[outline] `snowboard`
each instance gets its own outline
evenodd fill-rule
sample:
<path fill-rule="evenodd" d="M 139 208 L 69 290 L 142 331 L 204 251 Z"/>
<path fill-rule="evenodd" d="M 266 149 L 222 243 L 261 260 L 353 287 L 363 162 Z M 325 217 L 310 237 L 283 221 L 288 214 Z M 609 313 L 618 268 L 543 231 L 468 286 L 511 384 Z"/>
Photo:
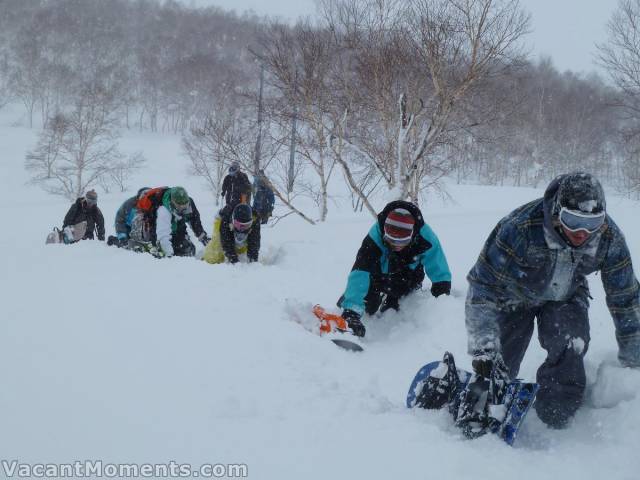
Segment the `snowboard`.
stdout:
<path fill-rule="evenodd" d="M 411 383 L 407 396 L 406 402 L 407 408 L 421 408 L 436 409 L 446 406 L 467 438 L 475 438 L 484 434 L 487 430 L 496 434 L 511 447 L 516 440 L 518 432 L 527 414 L 534 402 L 538 387 L 537 383 L 527 383 L 517 379 L 508 383 L 501 393 L 487 407 L 488 416 L 483 419 L 483 427 L 473 424 L 473 415 L 479 413 L 473 411 L 476 406 L 476 401 L 489 391 L 485 390 L 478 395 L 474 391 L 481 383 L 489 381 L 470 372 L 456 368 L 451 354 L 446 353 L 443 361 L 437 361 L 426 364 L 419 370 Z"/>
<path fill-rule="evenodd" d="M 45 243 L 48 244 L 63 243 L 68 244 L 77 242 L 83 239 L 86 233 L 87 227 L 87 221 L 83 221 L 72 226 L 68 226 L 61 230 L 56 227 L 48 234 Z"/>
<path fill-rule="evenodd" d="M 345 319 L 339 315 L 327 312 L 324 308 L 319 305 L 315 305 L 312 310 L 313 313 L 320 323 L 319 329 L 320 335 L 329 338 L 335 345 L 348 351 L 359 352 L 364 350 L 356 336 L 351 331 Z"/>
<path fill-rule="evenodd" d="M 62 243 L 63 241 L 63 235 L 61 230 L 60 230 L 56 227 L 54 227 L 52 231 L 47 235 L 45 244 L 53 244 Z"/>

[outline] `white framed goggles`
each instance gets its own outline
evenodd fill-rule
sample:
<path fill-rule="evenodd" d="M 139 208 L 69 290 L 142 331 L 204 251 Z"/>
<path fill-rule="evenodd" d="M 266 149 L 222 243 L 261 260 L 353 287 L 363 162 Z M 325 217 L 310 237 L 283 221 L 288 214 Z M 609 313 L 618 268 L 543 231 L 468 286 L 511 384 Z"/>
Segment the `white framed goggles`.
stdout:
<path fill-rule="evenodd" d="M 234 219 L 232 223 L 234 228 L 237 232 L 244 232 L 248 231 L 251 227 L 253 223 L 253 219 L 247 222 L 241 222 L 239 221 Z"/>
<path fill-rule="evenodd" d="M 559 220 L 563 227 L 572 232 L 583 230 L 591 234 L 594 233 L 600 229 L 604 223 L 606 214 L 604 211 L 596 214 L 591 214 L 568 209 L 566 207 L 562 207 L 559 214 Z"/>

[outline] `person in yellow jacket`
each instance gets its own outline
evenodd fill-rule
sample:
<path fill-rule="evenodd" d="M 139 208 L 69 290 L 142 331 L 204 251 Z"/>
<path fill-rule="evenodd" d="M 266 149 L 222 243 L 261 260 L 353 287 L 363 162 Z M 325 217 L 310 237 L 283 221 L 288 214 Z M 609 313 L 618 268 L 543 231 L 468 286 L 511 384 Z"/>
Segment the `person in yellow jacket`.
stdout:
<path fill-rule="evenodd" d="M 249 205 L 239 204 L 234 207 L 228 205 L 222 209 L 214 220 L 212 238 L 206 247 L 202 259 L 211 264 L 223 263 L 226 259 L 233 264 L 239 262 L 239 254 L 246 254 L 250 263 L 258 261 L 260 245 L 260 223 L 257 216 Z"/>

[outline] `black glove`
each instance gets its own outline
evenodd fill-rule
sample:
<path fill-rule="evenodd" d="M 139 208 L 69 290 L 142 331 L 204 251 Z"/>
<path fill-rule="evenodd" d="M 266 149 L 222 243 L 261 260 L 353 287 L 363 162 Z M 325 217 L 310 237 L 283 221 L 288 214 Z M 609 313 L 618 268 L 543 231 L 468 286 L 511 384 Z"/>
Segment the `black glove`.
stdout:
<path fill-rule="evenodd" d="M 345 320 L 355 336 L 361 337 L 365 337 L 366 330 L 364 326 L 360 320 L 360 315 L 353 310 L 345 309 L 342 314 L 342 316 Z"/>
<path fill-rule="evenodd" d="M 211 239 L 207 236 L 206 232 L 202 232 L 198 237 L 198 240 L 205 246 L 208 244 Z"/>
<path fill-rule="evenodd" d="M 494 367 L 494 363 L 496 355 L 495 351 L 489 350 L 482 350 L 474 352 L 472 362 L 472 367 L 475 373 L 480 376 L 488 379 L 491 378 L 492 372 Z"/>
<path fill-rule="evenodd" d="M 431 289 L 431 293 L 435 298 L 443 294 L 450 295 L 451 289 L 451 281 L 442 281 L 440 282 L 436 282 L 432 284 Z"/>
<path fill-rule="evenodd" d="M 233 255 L 228 257 L 229 263 L 234 264 L 238 263 L 239 259 L 237 255 Z"/>

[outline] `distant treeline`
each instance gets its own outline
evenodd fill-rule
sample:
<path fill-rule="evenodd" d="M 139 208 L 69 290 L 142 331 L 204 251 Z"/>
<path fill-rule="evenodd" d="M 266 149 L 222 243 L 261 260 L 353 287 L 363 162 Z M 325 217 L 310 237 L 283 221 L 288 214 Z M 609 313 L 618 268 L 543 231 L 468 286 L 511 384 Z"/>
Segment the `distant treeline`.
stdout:
<path fill-rule="evenodd" d="M 628 92 L 594 75 L 558 71 L 549 59 L 532 61 L 521 49 L 523 37 L 533 27 L 517 0 L 482 0 L 476 3 L 453 0 L 322 0 L 317 18 L 287 25 L 250 15 L 239 16 L 216 8 L 193 9 L 173 1 L 133 0 L 0 0 L 0 102 L 21 101 L 32 124 L 37 119 L 42 125 L 74 102 L 87 85 L 99 85 L 116 106 L 123 127 L 182 134 L 195 173 L 205 177 L 214 191 L 227 163 L 238 160 L 249 170 L 265 168 L 278 193 L 292 203 L 296 195 L 310 195 L 317 201 L 321 220 L 327 213 L 327 185 L 333 172 L 341 172 L 353 192 L 355 208 L 368 207 L 368 196 L 383 187 L 417 201 L 425 189 L 438 188 L 443 177 L 494 184 L 541 185 L 560 173 L 578 169 L 593 172 L 609 184 L 628 192 L 637 190 L 640 180 L 638 157 L 633 138 L 633 117 L 623 108 Z M 264 72 L 263 99 L 260 108 L 258 91 L 261 68 Z"/>

